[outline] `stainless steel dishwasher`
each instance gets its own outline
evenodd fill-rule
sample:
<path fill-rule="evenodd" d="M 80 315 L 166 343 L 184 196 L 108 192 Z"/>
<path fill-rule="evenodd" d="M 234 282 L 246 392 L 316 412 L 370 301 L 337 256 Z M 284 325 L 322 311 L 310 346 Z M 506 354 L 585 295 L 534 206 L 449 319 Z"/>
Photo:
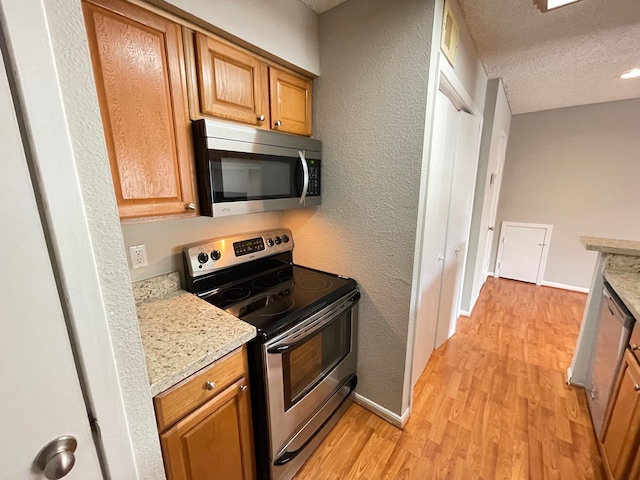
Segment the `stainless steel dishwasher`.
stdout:
<path fill-rule="evenodd" d="M 592 351 L 590 366 L 586 385 L 589 408 L 593 424 L 598 438 L 600 438 L 606 408 L 621 363 L 621 359 L 628 342 L 634 322 L 634 318 L 606 281 L 602 291 L 602 298 L 594 347 Z"/>

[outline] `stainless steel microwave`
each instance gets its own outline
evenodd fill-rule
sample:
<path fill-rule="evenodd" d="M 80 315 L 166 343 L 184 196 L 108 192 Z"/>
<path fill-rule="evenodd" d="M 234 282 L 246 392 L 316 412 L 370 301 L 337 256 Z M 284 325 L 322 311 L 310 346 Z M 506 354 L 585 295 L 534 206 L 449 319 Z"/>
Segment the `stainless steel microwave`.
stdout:
<path fill-rule="evenodd" d="M 201 214 L 214 217 L 315 206 L 321 205 L 321 142 L 313 139 L 207 119 L 193 121 L 194 141 Z"/>

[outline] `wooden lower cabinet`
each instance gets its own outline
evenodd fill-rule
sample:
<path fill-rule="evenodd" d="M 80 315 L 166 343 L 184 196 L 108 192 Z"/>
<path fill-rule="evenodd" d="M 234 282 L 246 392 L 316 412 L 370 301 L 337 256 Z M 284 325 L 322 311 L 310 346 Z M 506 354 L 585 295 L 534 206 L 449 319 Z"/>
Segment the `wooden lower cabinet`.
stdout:
<path fill-rule="evenodd" d="M 169 390 L 158 395 L 154 400 L 160 433 L 160 438 L 166 472 L 168 480 L 255 480 L 255 465 L 250 394 L 248 380 L 246 349 L 241 348 L 203 369 Z M 183 413 L 177 418 L 178 411 Z"/>
<path fill-rule="evenodd" d="M 635 480 L 640 479 L 640 457 L 639 452 L 640 442 L 640 367 L 636 359 L 628 349 L 624 355 L 621 369 L 606 417 L 602 437 L 601 450 L 608 477 L 617 480 Z"/>

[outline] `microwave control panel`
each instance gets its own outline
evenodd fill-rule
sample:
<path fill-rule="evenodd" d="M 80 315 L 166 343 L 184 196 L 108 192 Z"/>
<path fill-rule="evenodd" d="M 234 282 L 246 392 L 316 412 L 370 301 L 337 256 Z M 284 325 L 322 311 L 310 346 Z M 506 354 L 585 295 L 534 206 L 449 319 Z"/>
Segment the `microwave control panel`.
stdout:
<path fill-rule="evenodd" d="M 320 171 L 319 167 L 313 166 L 314 160 L 309 161 L 310 164 L 308 168 L 309 174 L 309 182 L 307 191 L 307 195 L 312 196 L 316 196 L 320 195 Z"/>

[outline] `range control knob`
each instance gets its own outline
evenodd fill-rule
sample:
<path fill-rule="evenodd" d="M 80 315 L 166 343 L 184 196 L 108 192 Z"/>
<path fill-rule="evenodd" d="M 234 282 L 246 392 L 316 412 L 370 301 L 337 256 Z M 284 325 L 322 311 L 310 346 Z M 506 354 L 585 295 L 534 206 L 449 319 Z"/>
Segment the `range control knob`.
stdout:
<path fill-rule="evenodd" d="M 219 260 L 221 257 L 221 252 L 218 250 L 213 250 L 210 255 L 211 255 L 211 258 L 215 261 Z"/>
<path fill-rule="evenodd" d="M 274 243 L 274 242 L 272 238 L 268 238 L 267 240 L 267 244 L 269 247 L 273 247 Z"/>
<path fill-rule="evenodd" d="M 200 264 L 203 264 L 207 262 L 209 258 L 209 256 L 207 253 L 201 252 L 197 257 L 198 260 Z"/>
<path fill-rule="evenodd" d="M 276 245 L 280 245 L 282 243 L 282 239 L 278 236 L 276 236 L 275 239 L 275 243 Z"/>
<path fill-rule="evenodd" d="M 282 240 L 284 243 L 288 243 L 290 239 L 287 234 L 286 236 L 286 234 L 282 236 Z"/>

